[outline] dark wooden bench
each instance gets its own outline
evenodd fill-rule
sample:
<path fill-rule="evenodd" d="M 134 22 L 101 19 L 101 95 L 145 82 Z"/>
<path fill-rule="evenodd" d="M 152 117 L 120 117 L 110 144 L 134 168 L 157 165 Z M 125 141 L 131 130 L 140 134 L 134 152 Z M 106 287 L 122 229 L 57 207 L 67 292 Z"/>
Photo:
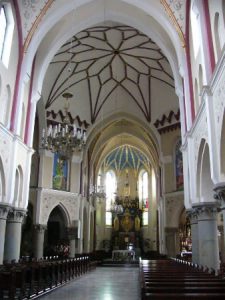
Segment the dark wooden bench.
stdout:
<path fill-rule="evenodd" d="M 225 299 L 225 280 L 208 273 L 207 273 L 191 264 L 180 264 L 171 260 L 165 260 L 159 261 L 140 261 L 140 273 L 141 291 L 142 299 L 214 299 Z"/>
<path fill-rule="evenodd" d="M 69 281 L 93 269 L 96 264 L 90 262 L 89 256 L 79 257 L 79 258 L 51 261 L 44 260 L 28 262 L 23 262 L 4 265 L 0 265 L 0 299 L 31 299 L 37 295 L 44 293 L 64 284 Z"/>

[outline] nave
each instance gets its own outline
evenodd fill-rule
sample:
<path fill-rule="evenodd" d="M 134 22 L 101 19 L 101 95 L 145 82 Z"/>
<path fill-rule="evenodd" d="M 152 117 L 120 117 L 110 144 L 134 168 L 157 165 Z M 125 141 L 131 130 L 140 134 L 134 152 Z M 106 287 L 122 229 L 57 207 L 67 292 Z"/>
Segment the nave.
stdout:
<path fill-rule="evenodd" d="M 121 300 L 119 299 L 128 300 L 140 300 L 139 277 L 139 269 L 136 267 L 98 267 L 93 271 L 92 271 L 72 282 L 40 298 L 43 300 L 47 299 L 49 300 L 53 299 L 55 300 L 62 299 L 71 300 L 69 299 L 80 300 Z"/>

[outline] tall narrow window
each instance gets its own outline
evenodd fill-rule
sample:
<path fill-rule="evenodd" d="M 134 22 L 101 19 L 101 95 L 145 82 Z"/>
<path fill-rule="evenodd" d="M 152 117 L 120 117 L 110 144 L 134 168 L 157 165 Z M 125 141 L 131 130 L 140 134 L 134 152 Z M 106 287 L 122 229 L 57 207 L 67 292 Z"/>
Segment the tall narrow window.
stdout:
<path fill-rule="evenodd" d="M 201 37 L 200 24 L 200 16 L 199 11 L 196 5 L 197 4 L 193 4 L 191 11 L 191 26 L 192 40 L 194 52 L 195 59 L 197 56 L 198 52 L 200 48 Z"/>
<path fill-rule="evenodd" d="M 148 174 L 146 171 L 142 170 L 140 173 L 139 178 L 139 200 L 141 204 L 141 208 L 143 212 L 142 217 L 142 224 L 144 225 L 148 225 L 148 215 L 149 201 L 148 180 Z"/>
<path fill-rule="evenodd" d="M 113 204 L 115 198 L 116 184 L 116 177 L 114 172 L 112 171 L 108 171 L 106 174 L 105 184 L 106 198 L 106 225 L 108 226 L 112 226 L 112 214 L 111 210 L 112 202 Z"/>
<path fill-rule="evenodd" d="M 10 3 L 5 3 L 4 5 L 0 5 L 0 59 L 4 64 L 8 68 L 8 64 L 11 50 L 13 34 L 14 26 L 14 22 L 12 10 Z"/>
<path fill-rule="evenodd" d="M 5 38 L 6 34 L 7 22 L 5 10 L 4 6 L 0 8 L 0 57 L 2 60 L 4 46 Z"/>

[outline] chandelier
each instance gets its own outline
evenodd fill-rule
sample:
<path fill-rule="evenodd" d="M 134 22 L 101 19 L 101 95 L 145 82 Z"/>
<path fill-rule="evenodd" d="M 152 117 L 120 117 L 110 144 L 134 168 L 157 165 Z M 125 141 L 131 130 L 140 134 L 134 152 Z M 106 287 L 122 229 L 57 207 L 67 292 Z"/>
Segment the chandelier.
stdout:
<path fill-rule="evenodd" d="M 47 132 L 43 128 L 41 144 L 43 148 L 59 155 L 61 159 L 66 159 L 70 158 L 75 150 L 80 151 L 83 149 L 86 143 L 86 130 L 77 127 L 76 124 L 71 124 L 70 121 L 68 112 L 69 108 L 69 99 L 73 97 L 72 93 L 67 92 L 62 95 L 65 99 L 65 108 L 64 106 L 65 116 L 62 122 L 55 125 L 50 124 L 48 127 Z"/>
<path fill-rule="evenodd" d="M 102 199 L 103 201 L 106 197 L 105 189 L 103 185 L 95 186 L 97 185 L 90 185 L 90 196 L 91 196 L 96 200 L 98 200 L 98 202 L 101 202 Z"/>
<path fill-rule="evenodd" d="M 115 214 L 122 214 L 124 209 L 123 208 L 122 204 L 119 203 L 119 199 L 116 195 L 115 200 L 112 204 L 111 207 L 111 212 Z"/>

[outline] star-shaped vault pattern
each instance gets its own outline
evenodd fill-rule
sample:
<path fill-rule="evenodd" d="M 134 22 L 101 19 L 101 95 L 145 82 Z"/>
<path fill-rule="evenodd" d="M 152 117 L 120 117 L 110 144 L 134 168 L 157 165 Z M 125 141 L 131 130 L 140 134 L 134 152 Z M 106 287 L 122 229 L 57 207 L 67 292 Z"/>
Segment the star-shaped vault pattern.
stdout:
<path fill-rule="evenodd" d="M 63 93 L 69 89 L 75 88 L 85 82 L 87 88 L 90 107 L 91 122 L 94 123 L 102 108 L 112 97 L 113 93 L 116 93 L 117 88 L 123 89 L 130 98 L 137 106 L 143 114 L 147 121 L 151 122 L 151 95 L 152 79 L 158 80 L 165 84 L 174 88 L 174 82 L 170 66 L 168 61 L 158 46 L 148 37 L 137 30 L 128 26 L 99 26 L 87 29 L 72 37 L 69 41 L 64 44 L 56 54 L 49 68 L 57 67 L 58 73 L 51 87 L 47 98 L 46 109 L 50 108 L 52 104 L 60 98 Z"/>

